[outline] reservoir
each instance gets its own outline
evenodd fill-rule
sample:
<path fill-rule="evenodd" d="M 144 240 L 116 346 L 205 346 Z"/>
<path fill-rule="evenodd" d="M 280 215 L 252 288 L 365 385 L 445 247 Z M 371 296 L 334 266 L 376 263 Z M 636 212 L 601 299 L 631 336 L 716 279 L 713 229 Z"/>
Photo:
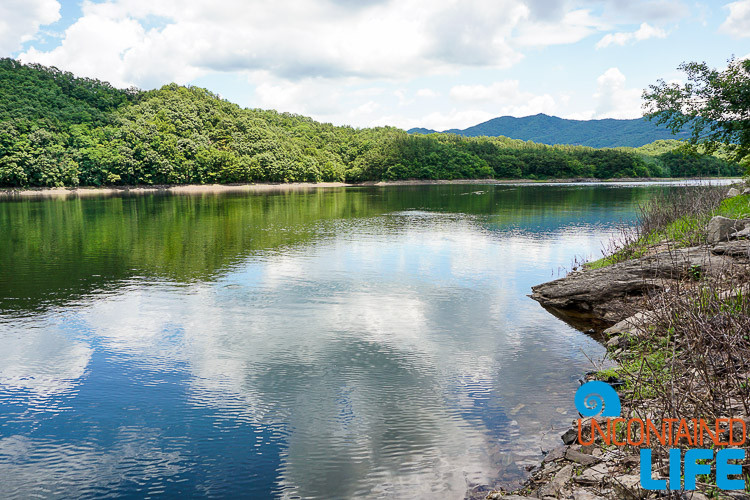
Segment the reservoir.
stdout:
<path fill-rule="evenodd" d="M 463 498 L 472 487 L 518 482 L 545 451 L 561 444 L 560 434 L 577 415 L 572 399 L 580 377 L 600 364 L 606 350 L 592 338 L 559 321 L 528 297 L 531 286 L 565 275 L 576 259 L 600 257 L 608 239 L 635 220 L 638 206 L 660 190 L 680 187 L 648 184 L 512 185 L 451 184 L 327 188 L 247 194 L 150 195 L 56 199 L 0 200 L 0 490 L 6 498 L 193 496 L 263 498 Z"/>

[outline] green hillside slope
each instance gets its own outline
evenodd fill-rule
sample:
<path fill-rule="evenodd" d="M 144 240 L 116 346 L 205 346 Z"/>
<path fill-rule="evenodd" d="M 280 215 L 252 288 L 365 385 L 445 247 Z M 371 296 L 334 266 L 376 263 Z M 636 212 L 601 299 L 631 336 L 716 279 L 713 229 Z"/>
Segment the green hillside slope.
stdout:
<path fill-rule="evenodd" d="M 77 77 L 54 68 L 21 64 L 9 59 L 0 60 L 0 187 L 208 183 L 358 181 L 412 179 L 474 179 L 485 178 L 540 179 L 580 177 L 649 177 L 691 175 L 738 175 L 740 166 L 712 158 L 695 160 L 689 170 L 681 159 L 667 161 L 638 151 L 565 146 L 550 146 L 500 137 L 464 137 L 453 134 L 413 135 L 392 127 L 357 129 L 321 123 L 303 116 L 259 109 L 244 109 L 204 89 L 173 84 L 149 91 L 115 89 L 106 82 Z"/>

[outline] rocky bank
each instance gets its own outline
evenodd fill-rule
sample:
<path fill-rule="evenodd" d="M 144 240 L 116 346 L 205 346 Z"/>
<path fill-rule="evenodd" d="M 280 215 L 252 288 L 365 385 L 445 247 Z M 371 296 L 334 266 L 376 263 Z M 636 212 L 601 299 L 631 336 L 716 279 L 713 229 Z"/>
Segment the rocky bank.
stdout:
<path fill-rule="evenodd" d="M 735 220 L 715 216 L 706 227 L 706 244 L 688 248 L 677 248 L 673 245 L 664 245 L 649 252 L 642 257 L 602 268 L 572 272 L 565 277 L 533 287 L 531 297 L 551 313 L 584 332 L 597 335 L 607 345 L 610 358 L 616 362 L 620 356 L 628 352 L 631 335 L 646 335 L 654 311 L 647 308 L 654 303 L 649 297 L 677 286 L 689 293 L 702 277 L 750 269 L 750 219 Z M 667 493 L 646 491 L 640 488 L 638 450 L 612 449 L 597 445 L 583 446 L 577 443 L 577 421 L 572 428 L 563 434 L 560 447 L 548 451 L 540 464 L 531 471 L 531 476 L 520 490 L 509 492 L 499 490 L 488 493 L 486 499 L 555 498 L 586 500 L 613 498 L 651 498 L 666 497 Z M 735 296 L 743 292 L 750 297 L 750 283 L 737 281 L 735 286 L 720 293 Z M 709 498 L 702 491 L 673 493 L 672 498 L 699 499 Z M 726 492 L 722 498 L 750 498 L 745 492 Z M 623 415 L 629 410 L 623 407 Z"/>

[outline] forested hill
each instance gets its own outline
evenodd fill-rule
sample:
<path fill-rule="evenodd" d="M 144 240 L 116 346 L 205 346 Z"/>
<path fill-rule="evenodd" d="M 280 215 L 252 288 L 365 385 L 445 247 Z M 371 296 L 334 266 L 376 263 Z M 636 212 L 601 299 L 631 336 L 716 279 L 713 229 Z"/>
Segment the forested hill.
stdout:
<path fill-rule="evenodd" d="M 516 179 L 649 177 L 715 175 L 738 175 L 741 167 L 716 157 L 690 158 L 675 150 L 675 142 L 660 143 L 645 149 L 598 149 L 576 146 L 550 146 L 500 137 L 464 137 L 454 134 L 411 135 L 393 127 L 358 129 L 321 123 L 299 115 L 239 107 L 202 88 L 170 84 L 156 90 L 118 89 L 107 83 L 39 65 L 24 65 L 11 59 L 0 59 L 0 187 L 207 183 L 359 181 L 411 179 L 468 179 L 499 178 Z"/>
<path fill-rule="evenodd" d="M 456 129 L 446 130 L 445 133 L 453 133 L 469 137 L 490 136 L 490 137 L 501 136 L 551 145 L 557 144 L 580 145 L 598 148 L 611 147 L 639 147 L 657 140 L 687 138 L 687 131 L 675 136 L 667 129 L 656 125 L 643 118 L 627 120 L 608 119 L 592 120 L 572 120 L 541 114 L 519 118 L 508 116 L 499 117 L 462 130 Z M 411 133 L 429 134 L 437 131 L 421 128 L 415 128 L 407 132 Z"/>

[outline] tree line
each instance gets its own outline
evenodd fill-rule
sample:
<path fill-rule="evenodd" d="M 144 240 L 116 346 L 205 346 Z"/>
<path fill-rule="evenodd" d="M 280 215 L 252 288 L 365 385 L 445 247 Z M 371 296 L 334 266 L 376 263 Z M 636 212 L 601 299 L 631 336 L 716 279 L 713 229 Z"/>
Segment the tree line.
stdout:
<path fill-rule="evenodd" d="M 673 148 L 655 153 L 626 148 L 604 149 L 576 146 L 549 146 L 501 137 L 467 137 L 451 134 L 414 135 L 393 127 L 356 129 L 317 122 L 304 116 L 259 109 L 243 109 L 202 88 L 169 84 L 157 90 L 117 89 L 107 83 L 36 64 L 25 65 L 12 59 L 0 59 L 0 186 L 78 186 L 203 183 L 360 181 L 412 179 L 479 179 L 483 178 L 538 179 L 585 177 L 595 178 L 741 175 L 739 164 L 713 156 L 690 156 Z"/>

